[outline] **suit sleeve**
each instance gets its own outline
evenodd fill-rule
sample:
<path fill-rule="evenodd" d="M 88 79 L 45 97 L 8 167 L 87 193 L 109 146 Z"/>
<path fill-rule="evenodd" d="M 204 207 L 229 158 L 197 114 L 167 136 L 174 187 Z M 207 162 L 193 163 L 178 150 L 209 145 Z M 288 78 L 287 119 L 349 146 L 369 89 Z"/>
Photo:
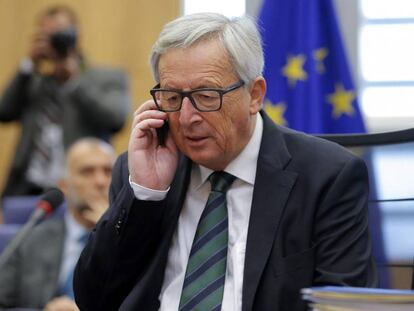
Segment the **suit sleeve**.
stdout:
<path fill-rule="evenodd" d="M 12 121 L 19 120 L 21 116 L 27 102 L 27 88 L 32 75 L 28 74 L 24 74 L 18 72 L 9 83 L 6 87 L 0 99 L 0 121 L 7 122 Z"/>
<path fill-rule="evenodd" d="M 115 132 L 121 129 L 125 122 L 129 111 L 130 101 L 128 87 L 128 80 L 126 75 L 122 72 L 117 70 L 103 69 L 90 69 L 82 74 L 74 80 L 68 88 L 66 95 L 70 97 L 73 104 L 77 106 L 81 113 L 88 121 L 93 123 L 94 127 L 103 131 Z"/>
<path fill-rule="evenodd" d="M 377 278 L 374 264 L 371 255 L 371 243 L 369 233 L 367 204 L 368 196 L 368 176 L 365 164 L 360 158 L 352 157 L 342 168 L 327 191 L 316 215 L 315 237 L 316 243 L 316 265 L 314 285 L 323 285 L 332 284 L 350 286 L 373 287 L 377 285 Z"/>
<path fill-rule="evenodd" d="M 0 308 L 8 308 L 17 307 L 18 291 L 18 280 L 22 278 L 18 273 L 22 271 L 19 268 L 19 252 L 17 251 L 9 259 L 0 270 Z"/>
<path fill-rule="evenodd" d="M 115 166 L 110 192 L 110 207 L 98 223 L 92 233 L 88 243 L 81 255 L 76 268 L 74 280 L 74 288 L 76 301 L 81 310 L 117 310 L 122 302 L 140 278 L 151 260 L 160 240 L 160 225 L 163 213 L 163 202 L 149 202 L 136 200 L 128 181 L 127 161 L 125 155 L 119 158 Z"/>

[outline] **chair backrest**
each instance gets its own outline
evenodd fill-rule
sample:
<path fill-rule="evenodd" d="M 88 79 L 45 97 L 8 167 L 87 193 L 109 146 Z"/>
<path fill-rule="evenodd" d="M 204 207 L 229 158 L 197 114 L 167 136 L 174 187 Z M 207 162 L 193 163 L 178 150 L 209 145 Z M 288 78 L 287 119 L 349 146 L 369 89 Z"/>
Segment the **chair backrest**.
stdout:
<path fill-rule="evenodd" d="M 14 224 L 15 225 L 9 224 L 1 224 L 0 227 L 0 253 L 1 253 L 14 236 L 22 226 Z"/>
<path fill-rule="evenodd" d="M 387 288 L 409 288 L 414 286 L 414 271 L 413 267 L 414 251 L 414 128 L 412 129 L 383 133 L 359 134 L 317 135 L 321 137 L 339 143 L 364 159 L 368 168 L 370 180 L 369 212 L 370 218 L 370 228 L 373 239 L 373 251 L 379 272 L 380 282 L 380 287 Z"/>
<path fill-rule="evenodd" d="M 2 202 L 3 210 L 3 218 L 5 224 L 24 224 L 29 218 L 35 208 L 40 196 L 10 196 L 8 197 L 4 197 Z M 66 204 L 64 203 L 56 209 L 52 217 L 62 217 L 66 208 Z"/>
<path fill-rule="evenodd" d="M 9 197 L 4 197 L 2 205 L 3 205 L 3 216 L 5 224 L 24 224 L 29 218 L 34 209 L 39 198 L 39 196 L 11 196 Z"/>

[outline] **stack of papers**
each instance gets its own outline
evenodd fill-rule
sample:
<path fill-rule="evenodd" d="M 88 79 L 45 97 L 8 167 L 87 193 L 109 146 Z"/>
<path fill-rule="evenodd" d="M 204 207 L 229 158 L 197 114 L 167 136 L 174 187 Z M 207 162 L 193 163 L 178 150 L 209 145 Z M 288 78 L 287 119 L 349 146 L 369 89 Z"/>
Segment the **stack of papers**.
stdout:
<path fill-rule="evenodd" d="M 414 310 L 414 290 L 373 289 L 371 288 L 345 287 L 328 286 L 326 287 L 317 287 L 302 289 L 303 299 L 310 301 L 310 305 L 314 311 L 399 311 L 403 311 Z"/>

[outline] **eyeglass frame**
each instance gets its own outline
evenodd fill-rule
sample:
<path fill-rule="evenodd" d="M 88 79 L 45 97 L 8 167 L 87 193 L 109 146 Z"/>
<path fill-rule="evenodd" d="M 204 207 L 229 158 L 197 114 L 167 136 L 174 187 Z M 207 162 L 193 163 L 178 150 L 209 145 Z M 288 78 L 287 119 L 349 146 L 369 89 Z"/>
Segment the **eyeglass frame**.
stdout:
<path fill-rule="evenodd" d="M 204 88 L 194 89 L 190 91 L 184 91 L 176 89 L 166 89 L 160 88 L 160 83 L 150 90 L 150 93 L 153 98 L 158 110 L 165 112 L 176 112 L 181 110 L 183 101 L 186 96 L 188 98 L 195 109 L 201 112 L 212 112 L 220 110 L 222 106 L 223 102 L 223 96 L 228 93 L 237 89 L 245 85 L 244 81 L 240 79 L 237 83 L 233 84 L 228 87 L 223 89 L 215 88 Z M 217 92 L 220 96 L 220 104 L 217 109 L 209 110 L 203 110 L 198 107 L 196 102 L 192 96 L 192 93 L 199 92 L 202 91 L 213 91 Z M 154 94 L 159 91 L 172 92 L 176 92 L 181 96 L 181 100 L 180 104 L 178 108 L 173 110 L 165 110 L 160 107 Z"/>

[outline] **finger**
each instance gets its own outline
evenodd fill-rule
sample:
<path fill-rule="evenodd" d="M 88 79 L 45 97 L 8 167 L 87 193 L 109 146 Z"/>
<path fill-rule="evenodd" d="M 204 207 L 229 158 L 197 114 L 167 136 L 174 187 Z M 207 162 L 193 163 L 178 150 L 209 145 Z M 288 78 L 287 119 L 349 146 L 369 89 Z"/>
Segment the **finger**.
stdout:
<path fill-rule="evenodd" d="M 129 142 L 129 146 L 130 150 L 134 150 L 136 148 L 141 148 L 145 146 L 146 149 L 150 146 L 156 146 L 157 138 L 156 128 L 163 126 L 164 121 L 159 119 L 147 119 L 136 124 L 134 128 L 132 129 Z"/>
<path fill-rule="evenodd" d="M 89 200 L 88 207 L 89 205 L 89 209 L 86 211 L 92 211 L 92 212 L 96 211 L 100 212 L 105 210 L 109 207 L 109 203 L 108 200 L 102 199 L 95 199 L 93 200 Z"/>
<path fill-rule="evenodd" d="M 83 215 L 82 215 L 84 219 L 85 219 L 95 224 L 98 222 L 98 221 L 102 216 L 106 210 L 107 209 L 102 209 L 104 210 L 96 211 L 88 210 L 84 211 Z"/>
<path fill-rule="evenodd" d="M 43 41 L 47 42 L 49 41 L 49 37 L 46 35 L 42 33 L 39 33 L 35 34 L 32 38 L 33 42 L 39 41 Z"/>
<path fill-rule="evenodd" d="M 82 216 L 87 220 L 91 222 L 95 222 L 97 217 L 96 214 L 98 214 L 89 210 L 86 210 L 84 211 Z"/>
<path fill-rule="evenodd" d="M 144 111 L 149 110 L 158 110 L 158 109 L 154 101 L 152 100 L 148 100 L 142 104 L 138 107 L 134 113 L 134 116 Z"/>
<path fill-rule="evenodd" d="M 49 42 L 49 41 L 48 37 L 44 36 L 37 36 L 32 39 L 33 43 L 35 43 L 40 44 L 40 43 L 44 44 L 48 44 Z"/>
<path fill-rule="evenodd" d="M 140 136 L 139 133 L 143 133 L 154 130 L 154 129 L 162 127 L 163 123 L 164 125 L 164 120 L 160 119 L 145 119 L 140 122 L 136 123 L 134 127 L 133 128 L 133 132 L 139 136 Z"/>
<path fill-rule="evenodd" d="M 163 112 L 156 110 L 146 110 L 134 116 L 132 123 L 132 128 L 134 128 L 138 123 L 148 119 L 152 119 L 165 120 L 167 119 L 167 114 L 164 112 Z"/>
<path fill-rule="evenodd" d="M 48 39 L 45 37 L 37 37 L 33 39 L 32 44 L 32 48 L 37 49 L 48 49 L 50 48 L 50 44 Z"/>

